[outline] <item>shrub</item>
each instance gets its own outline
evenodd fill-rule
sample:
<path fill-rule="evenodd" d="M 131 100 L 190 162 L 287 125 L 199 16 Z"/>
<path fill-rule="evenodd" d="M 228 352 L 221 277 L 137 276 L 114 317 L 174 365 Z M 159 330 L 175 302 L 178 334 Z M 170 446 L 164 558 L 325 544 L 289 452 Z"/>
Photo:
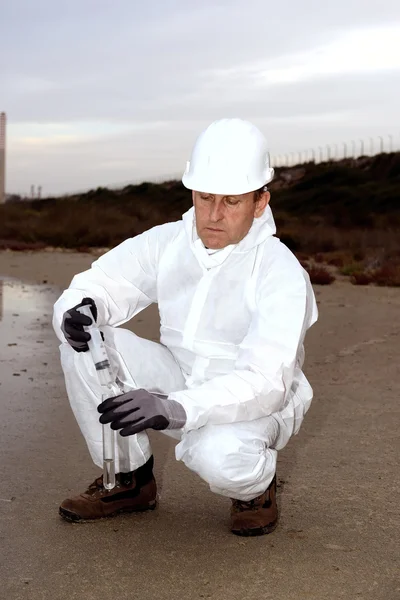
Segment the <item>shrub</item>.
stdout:
<path fill-rule="evenodd" d="M 360 270 L 353 273 L 351 277 L 351 282 L 355 285 L 367 285 L 373 283 L 377 284 L 379 286 L 400 287 L 400 261 L 394 259 L 392 260 L 388 260 L 379 266 L 375 266 L 375 268 L 371 265 L 363 270 Z M 375 264 L 380 261 L 374 261 Z"/>
<path fill-rule="evenodd" d="M 343 257 L 339 256 L 334 256 L 332 257 L 331 257 L 326 260 L 327 264 L 332 266 L 339 267 L 343 267 L 344 265 L 345 260 Z"/>
<path fill-rule="evenodd" d="M 349 263 L 353 262 L 352 252 L 348 250 L 342 249 L 344 250 L 337 250 L 333 252 L 322 253 L 314 258 L 321 258 L 322 260 L 320 261 L 330 266 L 340 268 L 344 266 Z"/>
<path fill-rule="evenodd" d="M 22 252 L 32 250 L 41 250 L 45 248 L 46 244 L 39 242 L 26 242 L 18 240 L 0 240 L 0 250 L 4 250 L 7 249 L 15 251 L 20 251 Z"/>
<path fill-rule="evenodd" d="M 325 285 L 329 285 L 335 281 L 335 277 L 327 268 L 320 265 L 310 265 L 306 264 L 302 265 L 308 273 L 312 284 Z"/>
<path fill-rule="evenodd" d="M 363 271 L 359 271 L 361 272 L 356 272 L 352 275 L 350 280 L 353 285 L 369 285 L 373 280 L 373 275 L 370 273 Z"/>
<path fill-rule="evenodd" d="M 400 265 L 398 264 L 388 262 L 380 268 L 373 272 L 373 281 L 379 286 L 400 287 Z"/>

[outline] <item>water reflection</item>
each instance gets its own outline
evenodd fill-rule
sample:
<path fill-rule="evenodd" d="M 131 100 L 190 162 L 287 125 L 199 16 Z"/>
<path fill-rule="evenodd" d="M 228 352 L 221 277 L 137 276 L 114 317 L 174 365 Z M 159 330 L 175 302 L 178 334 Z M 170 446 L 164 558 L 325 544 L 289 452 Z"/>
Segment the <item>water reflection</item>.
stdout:
<path fill-rule="evenodd" d="M 0 322 L 2 325 L 9 324 L 14 318 L 19 317 L 25 321 L 30 322 L 41 317 L 48 319 L 52 318 L 51 310 L 52 304 L 49 304 L 49 294 L 53 296 L 54 292 L 51 288 L 41 285 L 32 285 L 23 283 L 17 280 L 6 278 L 0 276 Z"/>

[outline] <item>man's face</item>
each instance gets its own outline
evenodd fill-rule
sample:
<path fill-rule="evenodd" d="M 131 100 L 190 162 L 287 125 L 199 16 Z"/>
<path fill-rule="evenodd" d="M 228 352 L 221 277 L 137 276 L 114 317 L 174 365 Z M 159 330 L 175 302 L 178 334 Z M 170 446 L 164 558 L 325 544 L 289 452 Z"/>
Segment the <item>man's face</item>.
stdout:
<path fill-rule="evenodd" d="M 238 195 L 223 196 L 194 191 L 192 195 L 196 218 L 197 233 L 205 247 L 212 249 L 221 249 L 231 244 L 235 244 L 241 241 L 248 233 L 255 217 L 261 217 L 270 199 L 270 192 L 263 192 L 255 202 L 255 192 Z"/>

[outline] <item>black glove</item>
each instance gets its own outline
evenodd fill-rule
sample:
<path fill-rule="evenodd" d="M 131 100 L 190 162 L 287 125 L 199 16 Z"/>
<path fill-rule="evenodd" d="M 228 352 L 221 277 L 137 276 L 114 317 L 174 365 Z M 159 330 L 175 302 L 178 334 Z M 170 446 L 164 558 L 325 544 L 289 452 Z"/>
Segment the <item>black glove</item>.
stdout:
<path fill-rule="evenodd" d="M 97 318 L 97 308 L 93 299 L 89 298 L 84 298 L 81 303 L 70 309 L 64 313 L 61 329 L 67 341 L 74 350 L 78 352 L 83 352 L 89 350 L 87 342 L 91 339 L 90 334 L 84 330 L 84 326 L 89 326 L 93 321 L 87 316 L 79 312 L 77 309 L 82 306 L 89 305 L 95 322 Z"/>
<path fill-rule="evenodd" d="M 98 406 L 98 410 L 102 415 L 99 420 L 102 424 L 111 423 L 111 428 L 115 430 L 121 429 L 120 433 L 123 437 L 135 434 L 150 428 L 157 430 L 172 429 L 179 429 L 185 425 L 187 418 L 185 410 L 179 402 L 158 396 L 143 389 L 131 391 L 116 397 L 106 399 Z"/>

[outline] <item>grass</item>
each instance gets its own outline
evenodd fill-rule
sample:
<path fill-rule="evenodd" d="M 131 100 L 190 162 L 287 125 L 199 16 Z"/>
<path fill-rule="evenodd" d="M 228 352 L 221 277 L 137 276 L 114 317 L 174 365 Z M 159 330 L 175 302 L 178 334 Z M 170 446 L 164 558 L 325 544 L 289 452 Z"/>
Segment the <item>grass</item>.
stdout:
<path fill-rule="evenodd" d="M 362 265 L 359 263 L 350 263 L 352 264 L 347 264 L 342 266 L 339 273 L 345 276 L 352 276 L 361 272 L 363 269 Z"/>

